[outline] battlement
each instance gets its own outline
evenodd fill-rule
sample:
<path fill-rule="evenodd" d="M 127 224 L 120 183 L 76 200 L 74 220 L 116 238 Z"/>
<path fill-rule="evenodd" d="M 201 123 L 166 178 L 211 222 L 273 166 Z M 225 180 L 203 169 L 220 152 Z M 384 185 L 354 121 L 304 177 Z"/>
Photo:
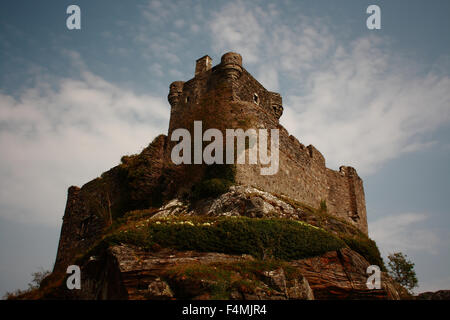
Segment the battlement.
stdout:
<path fill-rule="evenodd" d="M 236 181 L 240 184 L 251 185 L 272 193 L 282 194 L 316 208 L 325 200 L 329 213 L 348 221 L 367 234 L 367 223 L 363 184 L 354 168 L 343 166 L 337 171 L 326 168 L 324 156 L 312 145 L 306 147 L 290 134 L 280 125 L 279 120 L 283 113 L 282 97 L 279 93 L 268 91 L 244 68 L 241 54 L 229 52 L 223 55 L 219 64 L 212 67 L 212 59 L 206 55 L 196 61 L 194 77 L 186 82 L 176 81 L 170 85 L 168 99 L 171 106 L 171 113 L 168 136 L 177 128 L 186 128 L 193 134 L 193 121 L 202 121 L 203 129 L 215 128 L 221 130 L 241 128 L 245 130 L 252 128 L 280 129 L 280 149 L 279 170 L 277 174 L 270 176 L 261 176 L 260 171 L 261 165 L 240 164 L 236 165 Z M 189 181 L 193 181 L 202 175 L 200 168 L 180 168 L 178 173 L 182 176 L 190 172 Z M 169 142 L 167 152 L 173 147 L 174 143 Z"/>

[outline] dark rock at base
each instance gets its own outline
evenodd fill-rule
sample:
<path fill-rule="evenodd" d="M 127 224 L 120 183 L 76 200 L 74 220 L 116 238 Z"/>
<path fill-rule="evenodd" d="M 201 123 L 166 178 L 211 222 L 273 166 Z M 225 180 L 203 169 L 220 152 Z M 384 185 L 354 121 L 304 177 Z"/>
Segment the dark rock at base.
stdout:
<path fill-rule="evenodd" d="M 381 289 L 375 289 L 371 290 L 367 288 L 366 283 L 368 276 L 366 272 L 369 263 L 359 254 L 347 248 L 336 251 L 332 251 L 320 256 L 301 260 L 292 261 L 291 265 L 297 268 L 304 275 L 313 291 L 315 298 L 321 300 L 330 300 L 355 299 L 370 300 L 374 299 L 379 300 L 392 300 L 409 299 L 411 298 L 407 291 L 392 280 L 386 273 L 382 273 L 381 282 Z"/>
<path fill-rule="evenodd" d="M 416 298 L 418 300 L 450 300 L 450 290 L 438 290 L 440 291 L 432 292 L 425 292 L 417 295 Z"/>

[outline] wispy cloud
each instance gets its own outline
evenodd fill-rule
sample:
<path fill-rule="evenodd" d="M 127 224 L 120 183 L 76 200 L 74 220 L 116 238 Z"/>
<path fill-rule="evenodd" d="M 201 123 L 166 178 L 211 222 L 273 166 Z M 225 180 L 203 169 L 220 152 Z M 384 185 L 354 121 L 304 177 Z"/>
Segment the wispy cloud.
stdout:
<path fill-rule="evenodd" d="M 136 44 L 142 48 L 142 56 L 149 61 L 165 62 L 174 67 L 181 64 L 180 53 L 196 49 L 192 47 L 192 39 L 204 26 L 204 11 L 201 3 L 186 0 L 180 1 L 168 1 L 150 0 L 141 5 L 141 15 L 143 19 L 143 23 L 136 28 L 134 39 Z"/>
<path fill-rule="evenodd" d="M 66 188 L 71 185 L 80 185 L 97 176 L 108 168 L 118 164 L 122 154 L 137 153 L 158 134 L 166 131 L 170 107 L 163 98 L 149 95 L 138 95 L 131 91 L 118 87 L 87 70 L 77 54 L 72 52 L 73 63 L 80 69 L 80 79 L 62 78 L 52 82 L 38 78 L 35 81 L 36 85 L 25 90 L 17 97 L 0 93 L 0 148 L 5 151 L 0 155 L 0 214 L 6 218 L 51 224 L 56 224 L 62 216 L 65 203 Z"/>
<path fill-rule="evenodd" d="M 361 174 L 371 174 L 387 161 L 405 153 L 428 147 L 436 142 L 426 136 L 441 126 L 450 122 L 450 79 L 448 75 L 431 72 L 424 74 L 414 70 L 413 63 L 403 60 L 401 54 L 389 49 L 389 40 L 373 36 L 358 38 L 346 46 L 341 45 L 325 19 L 297 16 L 295 21 L 280 13 L 275 6 L 250 5 L 246 2 L 238 1 L 227 4 L 210 19 L 211 36 L 216 52 L 237 51 L 243 55 L 244 63 L 258 69 L 256 76 L 270 90 L 279 90 L 279 79 L 287 79 L 288 85 L 284 99 L 285 113 L 280 121 L 305 144 L 314 144 L 325 156 L 328 166 L 336 168 L 343 164 L 355 166 Z"/>
<path fill-rule="evenodd" d="M 420 213 L 403 213 L 381 218 L 370 223 L 369 231 L 371 236 L 375 239 L 385 255 L 392 252 L 396 252 L 400 251 L 404 252 L 415 251 L 423 251 L 433 253 L 437 253 L 439 241 L 438 235 L 431 229 L 424 226 L 424 222 L 429 219 L 428 215 Z"/>
<path fill-rule="evenodd" d="M 389 53 L 379 48 L 382 44 L 382 39 L 372 37 L 357 40 L 347 49 L 339 47 L 332 58 L 326 64 L 325 68 L 321 67 L 309 74 L 308 93 L 302 96 L 288 96 L 287 125 L 309 143 L 313 143 L 324 152 L 332 168 L 344 163 L 355 166 L 364 174 L 373 173 L 385 162 L 402 154 L 430 146 L 434 142 L 425 138 L 427 134 L 450 121 L 450 78 L 446 76 L 438 76 L 431 73 L 419 75 L 411 71 L 409 67 L 392 59 Z"/>
<path fill-rule="evenodd" d="M 261 6 L 242 1 L 236 1 L 229 3 L 212 15 L 209 21 L 209 27 L 214 50 L 218 55 L 228 51 L 238 51 L 244 58 L 244 63 L 257 66 L 258 72 L 257 76 L 260 81 L 271 90 L 276 90 L 278 86 L 278 79 L 275 71 L 282 72 L 284 76 L 299 80 L 301 75 L 323 59 L 335 41 L 325 23 L 320 18 L 312 19 L 301 14 L 296 16 L 294 21 L 281 13 L 273 3 L 266 6 Z M 267 68 L 272 69 L 267 72 Z"/>

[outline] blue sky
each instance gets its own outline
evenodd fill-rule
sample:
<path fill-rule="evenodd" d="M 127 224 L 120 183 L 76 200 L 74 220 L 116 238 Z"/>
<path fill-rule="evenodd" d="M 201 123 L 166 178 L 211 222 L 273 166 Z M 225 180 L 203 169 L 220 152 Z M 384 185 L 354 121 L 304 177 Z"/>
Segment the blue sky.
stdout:
<path fill-rule="evenodd" d="M 196 59 L 208 53 L 216 65 L 227 50 L 241 53 L 245 67 L 268 89 L 282 93 L 285 110 L 281 123 L 304 144 L 313 144 L 324 154 L 328 167 L 336 169 L 342 164 L 355 166 L 364 181 L 368 213 L 370 236 L 376 240 L 383 254 L 398 250 L 404 252 L 415 262 L 420 286 L 417 292 L 450 288 L 450 219 L 448 205 L 450 185 L 450 19 L 450 1 L 324 1 L 99 1 L 39 1 L 8 0 L 0 2 L 0 200 L 0 293 L 26 287 L 32 273 L 40 267 L 51 269 L 54 261 L 66 198 L 66 190 L 71 185 L 81 185 L 117 164 L 123 154 L 137 153 L 158 134 L 167 132 L 169 112 L 167 100 L 168 86 L 172 81 L 192 79 Z M 75 3 L 81 7 L 81 30 L 69 31 L 66 27 L 66 7 Z M 372 3 L 381 7 L 381 30 L 367 30 L 366 25 L 366 9 Z"/>

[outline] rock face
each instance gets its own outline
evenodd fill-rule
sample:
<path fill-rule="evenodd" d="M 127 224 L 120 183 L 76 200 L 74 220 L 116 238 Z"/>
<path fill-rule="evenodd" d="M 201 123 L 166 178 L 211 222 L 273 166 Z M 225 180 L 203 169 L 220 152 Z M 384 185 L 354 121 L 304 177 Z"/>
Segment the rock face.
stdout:
<path fill-rule="evenodd" d="M 136 247 L 124 245 L 110 247 L 102 257 L 91 258 L 82 267 L 84 277 L 83 282 L 84 286 L 83 290 L 73 292 L 75 299 L 126 299 L 139 300 L 150 299 L 154 300 L 167 299 L 210 299 L 212 290 L 219 284 L 218 280 L 203 278 L 191 278 L 182 273 L 173 275 L 170 271 L 174 269 L 179 270 L 188 267 L 200 268 L 207 265 L 214 269 L 224 265 L 254 261 L 250 255 L 230 255 L 218 253 L 205 253 L 193 251 L 186 251 L 182 252 L 168 249 L 162 249 L 157 252 L 147 252 Z M 282 267 L 274 270 L 261 271 L 261 279 L 255 287 L 247 288 L 235 287 L 220 298 L 254 300 L 277 300 L 296 299 L 309 300 L 314 299 L 314 295 L 305 277 L 298 275 L 294 277 L 287 278 Z M 238 279 L 240 275 L 236 273 L 234 277 Z"/>
<path fill-rule="evenodd" d="M 408 296 L 407 292 L 393 281 L 386 273 L 382 273 L 382 277 L 381 282 L 382 288 L 370 290 L 366 287 L 367 275 L 366 271 L 369 264 L 364 258 L 357 253 L 347 248 L 339 250 L 327 253 L 321 256 L 291 262 L 292 265 L 298 268 L 308 281 L 317 299 L 383 299 L 398 300 Z"/>
<path fill-rule="evenodd" d="M 425 292 L 418 295 L 416 297 L 417 300 L 450 300 L 450 290 L 438 290 L 440 291 L 432 292 Z"/>
<path fill-rule="evenodd" d="M 286 197 L 274 195 L 250 186 L 231 186 L 229 191 L 213 199 L 205 200 L 201 201 L 194 207 L 189 204 L 176 199 L 170 201 L 154 213 L 152 217 L 154 219 L 182 216 L 198 216 L 216 217 L 225 216 L 229 217 L 234 216 L 244 216 L 252 218 L 282 218 L 303 221 L 315 226 L 321 227 L 334 234 L 342 233 L 351 234 L 355 234 L 360 233 L 358 229 L 333 216 L 324 214 L 320 215 L 313 209 L 291 201 Z"/>
<path fill-rule="evenodd" d="M 229 279 L 236 279 L 233 283 L 225 283 L 230 287 L 219 296 L 214 295 L 215 288 L 225 285 L 218 278 L 208 276 L 198 277 L 189 275 L 196 270 L 203 272 L 209 268 L 220 275 L 220 267 L 244 263 L 250 263 L 255 259 L 248 255 L 230 255 L 218 253 L 205 253 L 193 251 L 182 252 L 169 249 L 162 249 L 156 252 L 144 251 L 134 246 L 121 245 L 110 247 L 102 257 L 91 257 L 82 267 L 84 289 L 65 293 L 73 299 L 130 299 L 134 300 L 207 299 L 272 300 L 285 300 L 290 299 L 309 300 L 318 299 L 322 300 L 363 299 L 388 300 L 411 299 L 406 290 L 397 284 L 382 272 L 381 289 L 369 290 L 366 286 L 367 275 L 366 270 L 369 263 L 357 253 L 347 248 L 341 250 L 329 252 L 321 256 L 288 262 L 282 267 L 258 272 L 259 280 L 252 286 L 245 287 L 237 285 L 240 279 L 252 278 L 247 274 L 237 272 Z M 422 295 L 420 299 L 430 299 L 431 296 Z M 285 268 L 289 268 L 289 277 L 286 273 Z M 441 298 L 446 296 L 440 293 Z"/>

